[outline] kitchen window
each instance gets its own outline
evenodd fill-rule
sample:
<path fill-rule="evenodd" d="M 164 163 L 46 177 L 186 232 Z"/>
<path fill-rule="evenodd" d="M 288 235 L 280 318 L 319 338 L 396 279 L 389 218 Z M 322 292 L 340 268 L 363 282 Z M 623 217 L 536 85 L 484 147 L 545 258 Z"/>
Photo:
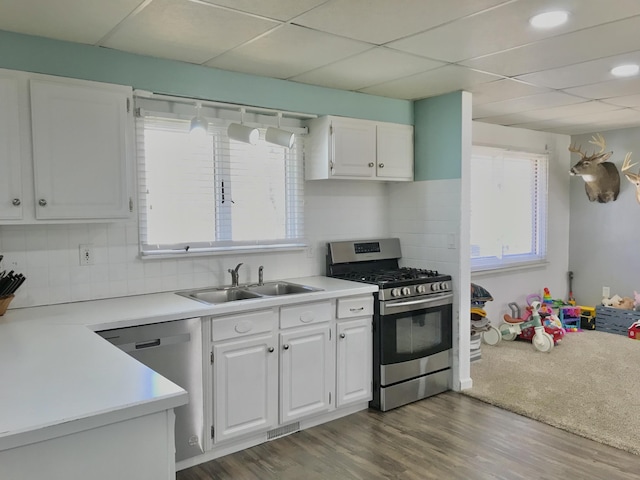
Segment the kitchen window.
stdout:
<path fill-rule="evenodd" d="M 539 263 L 546 260 L 547 203 L 547 187 L 548 155 L 495 148 L 474 146 L 471 161 L 471 228 L 471 263 L 472 271 L 490 270 Z"/>
<path fill-rule="evenodd" d="M 304 248 L 303 218 L 304 186 L 301 127 L 288 128 L 297 133 L 293 148 L 286 148 L 264 142 L 266 127 L 276 123 L 260 123 L 267 115 L 244 115 L 251 118 L 250 126 L 259 128 L 260 138 L 256 146 L 229 139 L 226 127 L 235 120 L 228 118 L 238 111 L 224 109 L 215 105 L 202 107 L 201 114 L 209 123 L 207 135 L 197 136 L 190 132 L 190 120 L 196 115 L 194 104 L 137 98 L 136 103 L 138 115 L 136 124 L 137 134 L 139 193 L 139 221 L 141 252 L 143 256 L 175 254 L 244 252 L 258 250 Z"/>

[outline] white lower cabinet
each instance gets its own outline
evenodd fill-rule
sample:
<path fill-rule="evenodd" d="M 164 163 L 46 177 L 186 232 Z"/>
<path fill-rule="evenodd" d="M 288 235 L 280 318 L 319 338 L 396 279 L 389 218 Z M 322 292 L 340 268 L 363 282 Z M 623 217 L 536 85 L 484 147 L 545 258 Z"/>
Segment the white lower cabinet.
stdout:
<path fill-rule="evenodd" d="M 220 442 L 247 434 L 269 430 L 277 424 L 278 381 L 277 336 L 275 329 L 277 322 L 277 310 L 268 309 L 235 315 L 213 318 L 211 322 L 211 365 L 213 396 L 213 420 L 212 431 L 214 443 Z"/>
<path fill-rule="evenodd" d="M 214 393 L 215 397 L 214 416 L 214 441 L 219 442 L 252 432 L 266 431 L 277 425 L 277 398 L 278 394 L 277 341 L 273 334 L 239 341 L 222 343 L 213 346 L 214 364 Z"/>
<path fill-rule="evenodd" d="M 254 445 L 280 429 L 301 428 L 296 422 L 322 422 L 323 414 L 328 419 L 339 416 L 335 408 L 350 407 L 352 412 L 362 408 L 371 397 L 372 358 L 371 320 L 373 311 L 371 294 L 351 297 L 296 304 L 211 318 L 209 323 L 211 360 L 209 397 L 212 440 L 209 449 L 221 448 L 226 454 L 237 449 L 250 438 Z"/>
<path fill-rule="evenodd" d="M 372 329 L 373 299 L 372 295 L 338 298 L 337 305 L 337 320 L 336 351 L 337 364 L 336 373 L 336 407 L 340 408 L 358 402 L 371 400 L 372 396 Z"/>
<path fill-rule="evenodd" d="M 371 317 L 348 321 L 338 322 L 337 329 L 337 367 L 336 371 L 337 378 L 336 407 L 340 407 L 354 403 L 371 400 L 372 394 L 372 324 Z"/>
<path fill-rule="evenodd" d="M 307 327 L 290 332 L 281 333 L 280 337 L 281 345 L 280 394 L 280 422 L 285 424 L 310 415 L 325 412 L 330 409 L 332 400 L 333 366 L 333 350 L 331 342 L 331 329 L 328 323 L 314 327 Z"/>

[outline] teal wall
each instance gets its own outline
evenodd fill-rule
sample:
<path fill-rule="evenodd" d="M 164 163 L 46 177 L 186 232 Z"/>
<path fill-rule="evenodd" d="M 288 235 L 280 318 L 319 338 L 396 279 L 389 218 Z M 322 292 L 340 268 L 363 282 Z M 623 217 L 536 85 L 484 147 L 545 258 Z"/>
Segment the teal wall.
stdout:
<path fill-rule="evenodd" d="M 422 181 L 461 178 L 462 136 L 463 115 L 462 100 L 462 92 L 455 92 L 448 94 L 429 98 L 414 102 L 414 116 L 415 134 L 414 141 L 415 169 L 415 181 Z"/>
<path fill-rule="evenodd" d="M 226 71 L 180 62 L 126 53 L 104 48 L 0 31 L 0 68 L 33 72 L 127 85 L 139 89 L 162 93 L 321 115 L 328 114 L 408 124 L 413 124 L 413 102 L 381 97 Z"/>

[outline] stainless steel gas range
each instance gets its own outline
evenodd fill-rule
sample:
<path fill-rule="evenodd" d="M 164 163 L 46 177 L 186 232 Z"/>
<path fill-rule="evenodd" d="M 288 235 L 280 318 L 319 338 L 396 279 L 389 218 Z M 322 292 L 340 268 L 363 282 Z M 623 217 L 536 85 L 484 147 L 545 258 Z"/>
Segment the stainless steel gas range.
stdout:
<path fill-rule="evenodd" d="M 452 293 L 451 277 L 432 270 L 398 266 L 401 255 L 400 242 L 398 238 L 331 242 L 328 245 L 326 272 L 327 276 L 378 285 L 379 291 L 376 296 L 373 324 L 373 399 L 369 406 L 385 411 L 450 389 L 452 360 Z"/>

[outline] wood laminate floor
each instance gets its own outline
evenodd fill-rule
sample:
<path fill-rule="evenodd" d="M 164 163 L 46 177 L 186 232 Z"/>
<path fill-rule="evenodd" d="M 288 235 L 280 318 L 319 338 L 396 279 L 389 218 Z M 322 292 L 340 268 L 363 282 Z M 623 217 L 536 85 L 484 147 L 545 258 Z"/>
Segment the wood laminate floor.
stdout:
<path fill-rule="evenodd" d="M 178 472 L 176 480 L 238 480 L 401 479 L 475 480 L 490 479 L 521 480 L 541 479 L 548 480 L 613 480 L 640 479 L 640 457 L 620 450 L 597 443 L 454 392 L 448 392 L 388 412 L 364 411 Z"/>

